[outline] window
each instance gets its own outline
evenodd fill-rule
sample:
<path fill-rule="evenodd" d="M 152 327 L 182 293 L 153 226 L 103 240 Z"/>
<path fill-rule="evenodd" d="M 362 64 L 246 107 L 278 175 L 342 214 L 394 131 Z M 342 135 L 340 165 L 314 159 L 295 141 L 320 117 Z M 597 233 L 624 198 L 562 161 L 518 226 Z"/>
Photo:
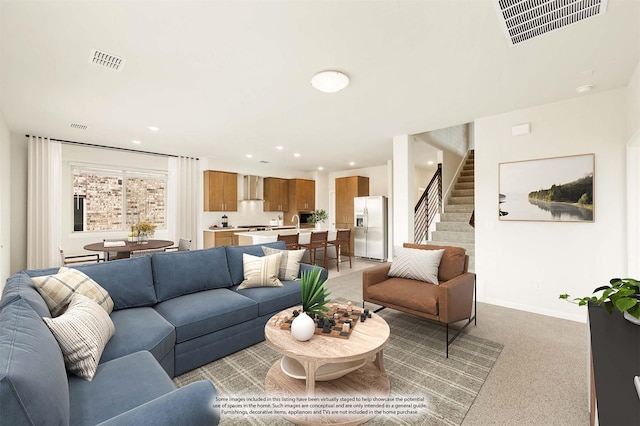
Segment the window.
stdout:
<path fill-rule="evenodd" d="M 141 221 L 146 221 L 156 226 L 156 229 L 166 229 L 166 196 L 167 174 L 126 170 L 104 169 L 79 166 L 72 166 L 73 192 L 73 223 L 74 232 L 97 231 L 121 231 L 130 230 L 132 225 Z"/>

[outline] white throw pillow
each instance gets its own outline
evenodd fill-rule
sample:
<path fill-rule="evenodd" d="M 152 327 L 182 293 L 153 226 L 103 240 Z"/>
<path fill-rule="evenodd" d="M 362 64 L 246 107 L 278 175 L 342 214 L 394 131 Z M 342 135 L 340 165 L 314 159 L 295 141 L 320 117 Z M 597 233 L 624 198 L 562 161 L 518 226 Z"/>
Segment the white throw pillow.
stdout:
<path fill-rule="evenodd" d="M 56 275 L 34 277 L 30 278 L 45 301 L 53 317 L 57 317 L 64 312 L 72 297 L 76 293 L 81 294 L 93 300 L 101 306 L 107 314 L 112 312 L 114 305 L 113 301 L 106 290 L 85 274 L 77 269 L 61 267 Z"/>
<path fill-rule="evenodd" d="M 243 289 L 257 287 L 282 287 L 283 285 L 278 278 L 281 257 L 280 253 L 272 255 L 260 257 L 243 253 L 244 280 L 237 289 Z"/>
<path fill-rule="evenodd" d="M 300 262 L 307 249 L 293 250 L 282 250 L 263 246 L 262 249 L 265 255 L 271 255 L 279 253 L 281 254 L 281 259 L 278 277 L 279 279 L 288 281 L 297 280 L 300 268 Z"/>
<path fill-rule="evenodd" d="M 433 250 L 414 249 L 402 247 L 394 247 L 394 257 L 388 275 L 393 277 L 408 278 L 435 284 L 439 284 L 438 277 L 439 265 L 445 249 Z"/>
<path fill-rule="evenodd" d="M 105 346 L 116 330 L 108 314 L 94 301 L 76 292 L 72 297 L 65 313 L 55 318 L 42 318 L 56 339 L 61 349 L 67 369 L 76 375 L 89 381 L 93 379 L 101 356 Z"/>

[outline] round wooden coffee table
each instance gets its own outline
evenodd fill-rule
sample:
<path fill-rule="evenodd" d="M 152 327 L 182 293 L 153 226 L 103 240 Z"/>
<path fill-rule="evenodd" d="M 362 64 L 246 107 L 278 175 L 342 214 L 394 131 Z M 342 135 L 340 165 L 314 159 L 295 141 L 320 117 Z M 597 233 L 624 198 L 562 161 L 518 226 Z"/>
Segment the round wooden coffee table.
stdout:
<path fill-rule="evenodd" d="M 270 368 L 265 379 L 265 391 L 270 396 L 345 396 L 343 395 L 387 397 L 391 387 L 383 363 L 383 350 L 389 340 L 390 330 L 386 321 L 375 313 L 364 322 L 358 322 L 348 339 L 315 334 L 310 340 L 302 342 L 295 339 L 289 329 L 282 329 L 269 321 L 265 327 L 266 342 L 274 349 L 285 356 L 278 361 Z M 364 415 L 327 415 L 286 417 L 292 422 L 305 425 L 324 424 L 358 425 L 375 416 L 370 414 Z M 282 368 L 297 363 L 301 365 L 299 378 L 291 377 L 292 372 L 285 373 Z M 277 316 L 290 315 L 297 307 L 280 312 Z M 341 377 L 340 372 L 342 365 L 349 372 Z"/>

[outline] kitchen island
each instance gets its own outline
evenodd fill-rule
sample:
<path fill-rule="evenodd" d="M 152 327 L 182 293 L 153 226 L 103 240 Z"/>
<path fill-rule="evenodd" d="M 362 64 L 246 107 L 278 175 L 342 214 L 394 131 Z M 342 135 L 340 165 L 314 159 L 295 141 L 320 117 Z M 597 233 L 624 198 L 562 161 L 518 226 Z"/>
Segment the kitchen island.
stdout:
<path fill-rule="evenodd" d="M 311 235 L 314 229 L 307 228 L 298 230 L 294 229 L 269 230 L 265 231 L 259 231 L 239 232 L 235 234 L 238 238 L 238 245 L 243 245 L 262 244 L 276 241 L 279 234 L 288 235 L 299 233 L 299 243 L 305 244 L 309 243 Z M 330 241 L 336 238 L 336 230 L 329 230 L 328 235 L 328 240 Z"/>

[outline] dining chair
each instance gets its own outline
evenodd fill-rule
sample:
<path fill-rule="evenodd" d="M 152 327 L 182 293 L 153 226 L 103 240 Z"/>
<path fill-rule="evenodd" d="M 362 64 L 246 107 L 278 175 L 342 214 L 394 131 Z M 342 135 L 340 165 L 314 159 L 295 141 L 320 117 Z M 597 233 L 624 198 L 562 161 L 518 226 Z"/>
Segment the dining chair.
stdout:
<path fill-rule="evenodd" d="M 278 234 L 277 239 L 277 241 L 284 241 L 287 250 L 297 250 L 299 247 L 299 233 L 295 233 L 297 234 Z"/>
<path fill-rule="evenodd" d="M 130 253 L 130 257 L 133 258 L 145 256 L 147 255 L 151 255 L 155 253 L 161 253 L 165 252 L 165 249 L 161 248 L 159 249 L 153 249 L 135 250 Z"/>
<path fill-rule="evenodd" d="M 310 258 L 310 264 L 314 266 L 317 258 L 317 250 L 322 248 L 323 252 L 323 266 L 326 270 L 327 266 L 327 249 L 328 231 L 320 231 L 318 232 L 312 232 L 311 234 L 309 243 L 303 244 L 299 244 L 299 247 L 305 248 L 308 250 Z"/>
<path fill-rule="evenodd" d="M 100 258 L 98 253 L 78 255 L 65 256 L 64 251 L 61 246 L 59 249 L 61 261 L 61 265 L 64 266 L 72 264 L 91 263 L 97 263 L 104 260 Z"/>
<path fill-rule="evenodd" d="M 189 239 L 180 238 L 177 246 L 174 246 L 166 248 L 163 250 L 168 252 L 171 251 L 189 251 L 191 246 L 191 240 Z"/>
<path fill-rule="evenodd" d="M 328 260 L 336 259 L 336 265 L 338 273 L 339 271 L 339 264 L 348 260 L 341 260 L 343 249 L 346 249 L 346 251 L 349 263 L 349 267 L 352 268 L 351 249 L 351 229 L 339 229 L 336 233 L 336 239 L 327 242 L 328 246 L 335 246 L 335 257 L 329 257 Z"/>
<path fill-rule="evenodd" d="M 107 261 L 114 260 L 118 258 L 118 252 L 116 251 L 105 251 L 104 254 L 104 259 Z M 122 238 L 106 238 L 108 239 L 103 239 L 103 243 L 106 242 L 116 242 L 123 241 L 126 245 L 127 239 L 123 238 Z"/>

